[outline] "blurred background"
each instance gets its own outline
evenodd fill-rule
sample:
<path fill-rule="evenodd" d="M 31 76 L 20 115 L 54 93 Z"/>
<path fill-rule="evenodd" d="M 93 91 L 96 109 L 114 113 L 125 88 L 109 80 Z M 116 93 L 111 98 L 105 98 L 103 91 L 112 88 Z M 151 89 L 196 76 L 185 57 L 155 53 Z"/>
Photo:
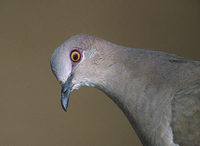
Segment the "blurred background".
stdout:
<path fill-rule="evenodd" d="M 137 0 L 56 0 L 14 0 L 10 1 L 4 0 L 0 0 L 0 88 L 0 145 L 11 145 L 22 146 L 31 145 L 44 146 L 44 145 L 53 146 L 141 146 L 140 142 L 127 119 L 118 107 L 103 93 L 96 89 L 83 87 L 79 90 L 72 93 L 70 100 L 68 111 L 64 112 L 60 105 L 60 87 L 55 78 L 51 72 L 49 63 L 51 55 L 58 46 L 71 36 L 78 33 L 89 33 L 103 38 L 117 44 L 129 47 L 142 48 L 163 51 L 187 58 L 196 60 L 200 60 L 200 0 L 155 0 L 151 1 Z"/>

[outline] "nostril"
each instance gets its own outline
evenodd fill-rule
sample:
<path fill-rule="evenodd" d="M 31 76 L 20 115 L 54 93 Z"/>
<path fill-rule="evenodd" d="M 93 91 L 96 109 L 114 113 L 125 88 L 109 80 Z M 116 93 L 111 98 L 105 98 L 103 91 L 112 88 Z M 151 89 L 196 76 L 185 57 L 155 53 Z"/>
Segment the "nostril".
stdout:
<path fill-rule="evenodd" d="M 65 82 L 61 80 L 58 80 L 59 84 L 63 85 Z"/>

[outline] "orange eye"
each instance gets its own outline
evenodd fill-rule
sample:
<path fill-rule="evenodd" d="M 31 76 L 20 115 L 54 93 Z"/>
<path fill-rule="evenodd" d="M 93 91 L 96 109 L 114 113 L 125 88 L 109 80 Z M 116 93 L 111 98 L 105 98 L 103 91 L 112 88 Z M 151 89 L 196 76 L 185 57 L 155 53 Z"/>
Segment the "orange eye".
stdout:
<path fill-rule="evenodd" d="M 80 61 L 81 57 L 81 55 L 79 51 L 77 50 L 75 50 L 71 52 L 70 57 L 73 62 L 77 62 Z"/>

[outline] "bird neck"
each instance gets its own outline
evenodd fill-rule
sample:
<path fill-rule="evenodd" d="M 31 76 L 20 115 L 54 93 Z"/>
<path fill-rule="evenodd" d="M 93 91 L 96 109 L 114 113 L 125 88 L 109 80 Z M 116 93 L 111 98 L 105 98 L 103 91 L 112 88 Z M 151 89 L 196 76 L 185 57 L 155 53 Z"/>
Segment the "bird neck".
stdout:
<path fill-rule="evenodd" d="M 103 70 L 105 72 L 96 73 L 96 75 L 100 77 L 97 81 L 95 77 L 94 82 L 95 86 L 101 90 L 109 96 L 121 109 L 125 114 L 129 120 L 129 121 L 142 141 L 143 144 L 148 143 L 152 143 L 154 140 L 152 135 L 149 135 L 149 133 L 156 133 L 155 127 L 158 127 L 161 120 L 164 115 L 162 114 L 165 110 L 166 114 L 170 114 L 170 107 L 165 106 L 170 100 L 169 96 L 165 93 L 171 94 L 169 93 L 172 91 L 162 90 L 166 93 L 158 91 L 160 87 L 156 87 L 152 86 L 151 79 L 152 69 L 149 62 L 148 57 L 144 51 L 132 48 L 123 48 L 119 46 L 112 45 L 108 44 L 110 45 L 102 48 L 108 49 L 103 52 L 107 52 L 106 57 L 101 60 L 103 60 L 98 67 L 99 67 L 99 70 Z M 158 113 L 156 110 L 156 103 L 160 103 L 160 105 L 163 105 L 163 109 L 160 109 Z M 163 127 L 167 129 L 169 125 L 167 119 Z M 158 97 L 166 97 L 166 99 L 164 100 Z M 159 118 L 153 118 L 152 116 L 157 117 Z"/>

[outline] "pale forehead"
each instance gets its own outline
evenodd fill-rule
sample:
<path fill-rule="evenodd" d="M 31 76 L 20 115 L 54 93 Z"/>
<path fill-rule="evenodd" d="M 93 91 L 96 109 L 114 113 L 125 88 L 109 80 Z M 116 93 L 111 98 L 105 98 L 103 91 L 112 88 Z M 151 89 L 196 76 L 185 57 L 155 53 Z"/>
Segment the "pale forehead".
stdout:
<path fill-rule="evenodd" d="M 81 34 L 73 36 L 67 40 L 62 44 L 63 46 L 63 48 L 67 49 L 71 49 L 75 47 L 82 48 L 80 49 L 86 50 L 90 48 L 91 48 L 91 46 L 95 45 L 96 40 L 97 42 L 97 37 L 96 37 L 92 35 L 84 34 Z"/>

